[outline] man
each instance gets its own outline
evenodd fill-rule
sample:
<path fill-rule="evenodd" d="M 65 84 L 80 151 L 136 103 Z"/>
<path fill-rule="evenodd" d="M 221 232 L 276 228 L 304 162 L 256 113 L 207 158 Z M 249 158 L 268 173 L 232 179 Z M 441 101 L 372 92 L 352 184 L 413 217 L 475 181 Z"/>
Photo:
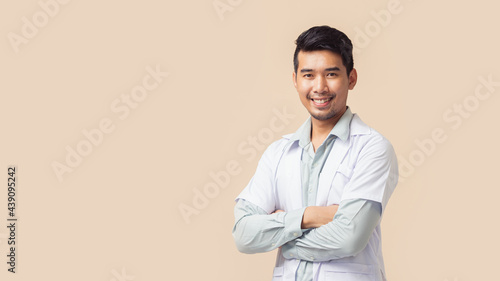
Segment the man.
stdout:
<path fill-rule="evenodd" d="M 357 73 L 353 66 L 352 43 L 344 33 L 328 26 L 318 26 L 305 31 L 297 38 L 294 59 L 293 82 L 302 103 L 311 115 L 294 134 L 286 135 L 268 147 L 260 160 L 255 174 L 236 200 L 233 234 L 238 249 L 245 253 L 267 252 L 279 248 L 273 280 L 321 281 L 326 280 L 341 280 L 378 281 L 386 280 L 381 247 L 380 221 L 386 205 L 397 184 L 398 177 L 397 160 L 391 144 L 379 133 L 362 122 L 357 114 L 353 114 L 346 104 L 349 90 L 353 89 L 357 81 Z"/>

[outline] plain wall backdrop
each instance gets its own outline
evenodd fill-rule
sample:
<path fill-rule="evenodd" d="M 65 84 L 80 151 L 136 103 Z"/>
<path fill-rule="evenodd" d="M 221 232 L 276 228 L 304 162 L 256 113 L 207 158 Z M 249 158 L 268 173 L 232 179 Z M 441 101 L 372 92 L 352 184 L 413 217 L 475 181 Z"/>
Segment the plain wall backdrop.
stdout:
<path fill-rule="evenodd" d="M 345 32 L 356 46 L 354 60 L 359 76 L 358 84 L 349 95 L 348 104 L 364 121 L 387 137 L 395 147 L 400 165 L 401 180 L 389 203 L 382 222 L 383 252 L 390 281 L 441 281 L 496 280 L 500 234 L 497 203 L 500 194 L 498 180 L 500 100 L 499 40 L 499 4 L 494 1 L 365 0 L 361 1 L 255 1 L 233 0 L 159 1 L 130 1 L 26 0 L 0 2 L 0 94 L 0 121 L 2 132 L 0 144 L 0 280 L 123 280 L 271 280 L 276 252 L 248 256 L 237 251 L 232 238 L 234 199 L 249 181 L 265 148 L 273 141 L 296 130 L 308 116 L 292 84 L 292 56 L 298 34 L 315 25 L 329 25 Z M 8 273 L 7 166 L 17 165 L 16 274 Z"/>

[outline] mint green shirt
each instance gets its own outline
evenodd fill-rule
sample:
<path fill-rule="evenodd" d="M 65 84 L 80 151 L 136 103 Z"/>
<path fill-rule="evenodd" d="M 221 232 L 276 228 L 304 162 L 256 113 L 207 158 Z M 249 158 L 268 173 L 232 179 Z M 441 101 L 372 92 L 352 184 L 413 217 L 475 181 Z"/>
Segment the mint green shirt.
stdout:
<path fill-rule="evenodd" d="M 258 206 L 244 200 L 238 200 L 235 209 L 235 223 L 233 229 L 233 236 L 240 251 L 247 253 L 254 253 L 271 251 L 281 246 L 284 258 L 293 258 L 301 260 L 295 276 L 297 281 L 313 281 L 313 262 L 319 262 L 351 256 L 362 250 L 366 245 L 373 231 L 378 224 L 381 216 L 381 204 L 377 202 L 361 199 L 343 200 L 340 204 L 334 219 L 331 223 L 315 229 L 300 229 L 303 214 L 306 207 L 315 205 L 320 173 L 337 138 L 344 140 L 349 137 L 350 122 L 353 115 L 348 107 L 346 111 L 339 120 L 323 143 L 314 151 L 310 138 L 311 132 L 311 121 L 310 117 L 292 136 L 291 140 L 299 140 L 299 145 L 303 150 L 301 162 L 302 209 L 273 214 L 269 214 Z M 353 245 L 345 241 L 354 241 L 358 242 Z M 308 232 L 307 236 L 301 235 Z"/>

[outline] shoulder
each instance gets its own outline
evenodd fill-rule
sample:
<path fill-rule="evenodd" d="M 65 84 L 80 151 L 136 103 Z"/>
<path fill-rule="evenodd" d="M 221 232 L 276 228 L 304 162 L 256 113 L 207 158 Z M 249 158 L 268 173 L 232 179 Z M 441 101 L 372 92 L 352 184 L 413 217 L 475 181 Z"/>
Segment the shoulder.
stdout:
<path fill-rule="evenodd" d="M 271 166 L 276 167 L 280 162 L 283 156 L 290 148 L 294 143 L 298 143 L 298 141 L 292 139 L 293 134 L 288 134 L 281 137 L 281 138 L 273 142 L 267 147 L 262 156 L 260 161 L 262 161 Z"/>
<path fill-rule="evenodd" d="M 264 154 L 268 154 L 272 155 L 277 156 L 281 155 L 285 150 L 288 147 L 292 144 L 291 137 L 294 134 L 288 134 L 283 136 L 279 139 L 270 144 L 265 151 Z"/>
<path fill-rule="evenodd" d="M 363 147 L 363 150 L 370 149 L 374 149 L 387 152 L 393 152 L 393 147 L 389 140 L 385 137 L 379 132 L 362 121 L 360 117 L 355 113 L 351 122 L 351 128 L 350 135 L 352 144 L 356 144 L 359 148 Z"/>

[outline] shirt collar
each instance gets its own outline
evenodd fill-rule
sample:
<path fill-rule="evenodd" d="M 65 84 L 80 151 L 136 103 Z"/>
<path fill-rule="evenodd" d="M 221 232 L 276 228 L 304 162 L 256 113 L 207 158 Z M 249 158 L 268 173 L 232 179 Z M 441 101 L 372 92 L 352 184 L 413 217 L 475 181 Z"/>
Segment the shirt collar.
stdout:
<path fill-rule="evenodd" d="M 348 138 L 350 131 L 350 124 L 353 114 L 348 106 L 345 112 L 330 132 L 328 136 L 333 135 L 339 138 L 344 141 Z M 291 137 L 289 141 L 299 141 L 299 146 L 304 147 L 310 143 L 311 123 L 311 117 L 309 116 L 308 118 Z"/>

